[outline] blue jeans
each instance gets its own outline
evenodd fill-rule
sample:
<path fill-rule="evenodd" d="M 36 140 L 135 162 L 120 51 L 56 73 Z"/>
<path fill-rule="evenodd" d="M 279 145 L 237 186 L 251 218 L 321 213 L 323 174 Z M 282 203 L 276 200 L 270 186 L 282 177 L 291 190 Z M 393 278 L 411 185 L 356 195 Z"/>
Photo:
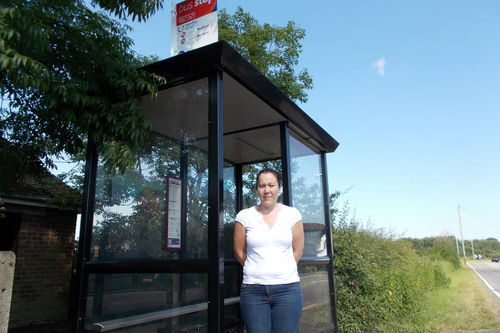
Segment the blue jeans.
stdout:
<path fill-rule="evenodd" d="M 300 282 L 295 283 L 275 285 L 262 285 L 242 284 L 240 298 L 240 306 L 243 319 L 247 333 L 296 333 L 298 328 L 303 306 L 303 300 Z"/>

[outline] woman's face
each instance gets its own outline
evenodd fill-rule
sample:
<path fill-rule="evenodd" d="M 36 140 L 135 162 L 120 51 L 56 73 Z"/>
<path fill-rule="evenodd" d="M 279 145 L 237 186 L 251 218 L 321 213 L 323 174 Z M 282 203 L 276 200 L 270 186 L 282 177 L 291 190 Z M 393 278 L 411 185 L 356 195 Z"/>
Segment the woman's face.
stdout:
<path fill-rule="evenodd" d="M 257 183 L 257 188 L 260 201 L 262 205 L 267 206 L 271 206 L 275 204 L 281 188 L 278 181 L 277 177 L 272 173 L 262 173 L 259 177 Z"/>

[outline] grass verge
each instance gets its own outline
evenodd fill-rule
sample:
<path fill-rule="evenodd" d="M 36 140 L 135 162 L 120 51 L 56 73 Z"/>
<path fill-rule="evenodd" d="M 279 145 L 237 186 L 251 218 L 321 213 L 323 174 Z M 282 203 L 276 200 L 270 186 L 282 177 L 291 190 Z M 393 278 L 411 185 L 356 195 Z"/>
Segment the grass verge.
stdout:
<path fill-rule="evenodd" d="M 417 325 L 424 332 L 442 332 L 465 331 L 490 330 L 500 330 L 500 311 L 495 302 L 491 294 L 482 283 L 477 275 L 467 266 L 462 265 L 459 269 L 448 273 L 451 278 L 451 285 L 445 289 L 440 289 L 432 292 L 427 295 L 417 320 Z"/>

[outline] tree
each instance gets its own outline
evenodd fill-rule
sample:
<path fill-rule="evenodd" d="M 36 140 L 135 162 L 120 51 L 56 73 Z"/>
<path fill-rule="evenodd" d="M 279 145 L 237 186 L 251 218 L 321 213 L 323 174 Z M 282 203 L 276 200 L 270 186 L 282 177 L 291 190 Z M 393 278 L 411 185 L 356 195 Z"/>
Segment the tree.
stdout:
<path fill-rule="evenodd" d="M 29 161 L 40 161 L 44 167 L 54 167 L 52 157 L 63 153 L 73 157 L 82 152 L 89 135 L 110 167 L 118 167 L 121 171 L 137 163 L 133 152 L 147 140 L 151 126 L 143 111 L 139 109 L 140 97 L 146 95 L 156 96 L 158 87 L 165 82 L 163 78 L 137 69 L 142 65 L 156 58 L 137 56 L 131 49 L 133 42 L 127 35 L 131 28 L 111 18 L 104 12 L 91 10 L 80 0 L 12 0 L 3 2 L 0 6 L 0 87 L 2 95 L 2 104 L 0 116 L 0 134 Z M 121 18 L 131 17 L 139 21 L 144 20 L 161 7 L 160 1 L 117 0 L 93 2 Z M 2 146 L 2 155 L 7 157 L 8 149 Z"/>
<path fill-rule="evenodd" d="M 307 95 L 305 91 L 313 88 L 313 81 L 306 68 L 296 74 L 296 68 L 302 49 L 300 42 L 305 36 L 305 31 L 290 20 L 285 27 L 272 26 L 266 23 L 262 25 L 254 18 L 239 6 L 233 15 L 229 15 L 225 9 L 220 10 L 218 19 L 219 31 L 219 39 L 226 41 L 248 60 L 265 76 L 287 95 L 292 101 L 307 102 Z"/>
<path fill-rule="evenodd" d="M 133 42 L 127 35 L 131 28 L 122 23 L 121 19 L 146 20 L 162 7 L 163 0 L 94 0 L 92 5 L 105 11 L 95 11 L 80 0 L 6 0 L 0 6 L 0 86 L 2 97 L 0 112 L 0 137 L 5 139 L 6 145 L 0 145 L 0 155 L 10 163 L 3 164 L 3 171 L 14 176 L 5 189 L 26 175 L 38 176 L 47 168 L 54 168 L 53 158 L 62 155 L 82 158 L 89 136 L 96 145 L 99 154 L 109 170 L 118 170 L 122 173 L 128 168 L 138 168 L 138 151 L 145 145 L 152 126 L 139 105 L 141 97 L 149 94 L 154 98 L 157 94 L 158 86 L 166 82 L 162 77 L 139 70 L 142 65 L 156 61 L 157 57 L 142 57 L 132 51 Z M 300 41 L 305 35 L 305 31 L 291 21 L 284 27 L 262 25 L 239 7 L 234 15 L 228 15 L 225 10 L 220 11 L 220 38 L 228 41 L 288 96 L 295 101 L 305 102 L 307 98 L 306 90 L 312 88 L 312 80 L 307 71 L 294 72 L 302 49 Z M 18 151 L 19 159 L 10 159 L 12 151 Z M 116 20 L 110 18 L 108 14 L 115 15 Z"/>
<path fill-rule="evenodd" d="M 493 238 L 489 238 L 485 240 L 481 240 L 475 239 L 473 241 L 468 240 L 464 240 L 465 244 L 466 250 L 467 255 L 472 257 L 472 242 L 473 242 L 474 249 L 475 254 L 480 254 L 485 257 L 488 258 L 492 257 L 496 257 L 500 255 L 500 243 L 497 239 Z"/>

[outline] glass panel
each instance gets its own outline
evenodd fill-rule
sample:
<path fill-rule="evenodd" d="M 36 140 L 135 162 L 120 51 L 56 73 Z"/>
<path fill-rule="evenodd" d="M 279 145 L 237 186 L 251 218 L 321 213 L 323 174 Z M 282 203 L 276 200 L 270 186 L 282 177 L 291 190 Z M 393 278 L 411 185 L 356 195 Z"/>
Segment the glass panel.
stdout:
<path fill-rule="evenodd" d="M 232 163 L 239 164 L 246 164 L 269 160 L 278 160 L 281 156 L 280 133 L 280 126 L 272 126 L 268 127 L 233 133 L 224 135 L 224 159 Z"/>
<path fill-rule="evenodd" d="M 240 290 L 240 285 L 242 278 L 240 272 L 239 263 L 238 266 L 225 267 L 224 272 L 224 295 L 225 299 L 233 298 L 239 296 Z M 239 302 L 235 304 L 226 305 L 224 308 L 224 315 L 226 326 L 238 320 L 240 316 L 239 306 Z"/>
<path fill-rule="evenodd" d="M 208 242 L 208 156 L 206 153 L 193 148 L 189 149 L 187 202 L 186 233 L 186 259 L 192 259 L 207 258 Z"/>
<path fill-rule="evenodd" d="M 237 266 L 226 266 L 224 269 L 224 280 L 225 284 L 224 288 L 224 297 L 227 298 L 238 297 L 240 292 L 240 285 L 242 278 L 239 265 Z"/>
<path fill-rule="evenodd" d="M 233 324 L 235 325 L 229 327 L 225 327 L 224 332 L 225 333 L 238 333 L 242 332 L 238 330 L 237 324 Z"/>
<path fill-rule="evenodd" d="M 223 214 L 224 222 L 224 258 L 235 258 L 234 254 L 233 245 L 234 220 L 236 215 L 236 188 L 234 168 L 230 164 L 226 163 L 224 170 L 224 178 L 223 187 L 224 195 L 223 202 L 224 216 Z"/>
<path fill-rule="evenodd" d="M 223 204 L 224 210 L 224 258 L 235 258 L 233 247 L 233 236 L 236 212 L 236 191 L 235 172 L 234 167 L 226 161 L 224 171 L 224 184 L 223 182 L 224 196 Z M 242 278 L 242 273 L 240 265 L 238 263 L 237 266 L 225 266 L 224 271 L 224 295 L 225 299 L 231 298 L 239 296 L 240 285 Z M 240 312 L 239 303 L 224 305 L 224 317 L 225 327 L 224 332 L 231 333 L 238 333 L 237 327 L 240 322 Z"/>
<path fill-rule="evenodd" d="M 197 141 L 208 138 L 208 79 L 204 78 L 199 80 L 194 81 L 160 91 L 156 101 L 144 96 L 141 102 L 141 107 L 148 116 L 153 126 L 153 130 L 184 144 L 189 145 L 196 145 Z"/>
<path fill-rule="evenodd" d="M 113 177 L 105 171 L 101 162 L 98 167 L 97 174 L 94 221 L 94 227 L 92 239 L 92 252 L 91 260 L 100 261 L 119 259 L 146 258 L 172 258 L 176 256 L 175 251 L 164 251 L 164 246 L 166 218 L 166 176 L 180 177 L 180 146 L 175 142 L 162 136 L 152 133 L 148 148 L 142 153 L 139 170 L 128 170 L 123 174 L 118 174 Z"/>
<path fill-rule="evenodd" d="M 304 302 L 303 311 L 299 325 L 299 332 L 321 332 L 326 328 L 332 325 L 330 306 L 330 295 L 328 275 L 326 270 L 327 266 L 301 266 L 299 269 L 299 273 Z"/>
<path fill-rule="evenodd" d="M 259 200 L 257 191 L 256 186 L 257 179 L 256 178 L 259 171 L 267 167 L 272 168 L 276 170 L 281 173 L 281 159 L 276 161 L 272 161 L 253 164 L 245 165 L 243 167 L 242 177 L 243 179 L 243 208 L 248 208 L 253 206 L 259 204 Z M 282 192 L 280 192 L 277 201 L 281 203 L 283 202 Z"/>
<path fill-rule="evenodd" d="M 208 133 L 208 82 L 206 78 L 160 91 L 156 102 L 144 97 L 142 106 L 153 124 L 153 131 L 148 144 L 139 154 L 140 161 L 138 170 L 128 170 L 123 174 L 113 176 L 106 172 L 101 163 L 98 167 L 92 245 L 92 260 L 142 259 L 189 258 L 207 258 L 208 190 L 208 154 L 198 147 L 198 141 L 206 140 Z M 165 250 L 165 244 L 167 221 L 167 176 L 181 178 L 184 173 L 188 178 L 183 181 L 181 187 L 186 199 L 186 205 L 180 215 L 180 250 Z"/>
<path fill-rule="evenodd" d="M 303 256 L 326 256 L 326 250 L 325 222 L 324 215 L 323 194 L 320 159 L 318 155 L 296 139 L 290 136 L 291 175 L 292 179 L 291 183 L 292 203 L 301 213 L 303 218 L 305 237 L 305 246 Z"/>
<path fill-rule="evenodd" d="M 189 329 L 207 327 L 207 313 L 206 308 L 208 299 L 207 274 L 145 274 L 107 274 L 89 275 L 89 290 L 87 296 L 87 307 L 86 328 L 90 329 L 92 324 L 99 323 L 106 326 L 106 321 L 120 319 L 127 323 L 124 332 L 187 332 Z M 171 310 L 179 308 L 184 310 L 185 315 L 174 315 Z M 140 315 L 147 319 L 140 322 L 129 317 Z"/>

